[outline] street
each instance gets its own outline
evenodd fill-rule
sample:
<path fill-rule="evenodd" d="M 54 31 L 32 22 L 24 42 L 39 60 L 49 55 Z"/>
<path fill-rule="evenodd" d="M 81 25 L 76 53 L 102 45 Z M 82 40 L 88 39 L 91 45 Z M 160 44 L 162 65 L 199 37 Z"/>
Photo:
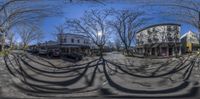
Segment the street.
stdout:
<path fill-rule="evenodd" d="M 121 97 L 177 97 L 198 97 L 199 77 L 199 55 L 185 55 L 179 58 L 174 58 L 152 59 L 146 58 L 124 57 L 121 53 L 115 52 L 106 53 L 106 55 L 102 58 L 96 57 L 86 57 L 81 61 L 77 63 L 71 63 L 67 61 L 60 59 L 51 59 L 34 55 L 27 53 L 18 52 L 14 52 L 6 57 L 4 57 L 5 65 L 4 63 L 5 68 L 0 71 L 5 71 L 6 69 L 10 72 L 0 72 L 3 74 L 1 78 L 1 84 L 5 84 L 10 87 L 1 87 L 1 96 L 8 97 L 18 97 L 22 98 L 39 96 L 48 97 L 75 97 L 86 96 Z M 9 75 L 5 79 L 4 75 Z M 8 94 L 11 90 L 13 94 Z"/>

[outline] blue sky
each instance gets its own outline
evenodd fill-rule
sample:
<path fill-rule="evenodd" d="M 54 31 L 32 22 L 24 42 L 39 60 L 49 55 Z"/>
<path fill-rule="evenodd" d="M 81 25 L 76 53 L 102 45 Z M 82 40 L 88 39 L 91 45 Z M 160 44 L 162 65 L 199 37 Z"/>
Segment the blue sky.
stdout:
<path fill-rule="evenodd" d="M 66 3 L 61 5 L 64 13 L 64 15 L 60 17 L 54 17 L 46 18 L 43 23 L 42 25 L 42 29 L 45 35 L 43 41 L 51 40 L 55 40 L 55 36 L 54 34 L 56 30 L 55 31 L 55 26 L 60 25 L 58 24 L 63 24 L 65 20 L 65 18 L 78 18 L 82 16 L 84 12 L 85 11 L 91 9 L 104 9 L 108 8 L 123 9 L 131 9 L 142 10 L 147 12 L 147 14 L 153 12 L 157 12 L 161 9 L 151 9 L 140 6 L 137 6 L 131 3 L 125 3 L 122 2 L 118 3 L 112 3 L 104 5 L 103 4 L 99 4 L 83 3 Z M 149 25 L 153 25 L 155 24 L 164 22 L 165 23 L 169 23 L 172 21 L 165 20 L 160 16 L 158 15 L 153 16 L 154 20 L 153 18 L 149 23 Z M 196 32 L 197 32 L 197 29 L 196 29 L 192 26 L 188 24 L 184 23 L 182 23 L 181 26 L 181 35 L 182 35 L 190 30 Z M 171 23 L 175 23 L 177 22 L 173 22 Z"/>

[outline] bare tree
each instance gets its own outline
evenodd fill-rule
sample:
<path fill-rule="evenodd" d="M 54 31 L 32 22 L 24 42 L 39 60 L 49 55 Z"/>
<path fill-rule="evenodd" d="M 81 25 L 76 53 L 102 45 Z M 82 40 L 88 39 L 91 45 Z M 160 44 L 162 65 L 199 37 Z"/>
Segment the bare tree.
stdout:
<path fill-rule="evenodd" d="M 84 16 L 79 19 L 70 19 L 66 20 L 66 24 L 68 28 L 69 28 L 75 33 L 81 33 L 87 36 L 88 36 L 95 45 L 99 48 L 101 56 L 102 56 L 102 54 L 103 48 L 107 41 L 111 32 L 111 30 L 108 23 L 108 18 L 110 14 L 111 13 L 107 10 L 90 10 L 85 12 Z"/>
<path fill-rule="evenodd" d="M 63 24 L 59 24 L 61 25 L 55 26 L 55 30 L 56 30 L 53 34 L 58 40 L 62 38 L 60 36 L 58 39 L 58 35 L 62 36 L 60 35 L 64 33 L 65 33 L 65 28 Z M 60 41 L 60 43 L 61 43 L 61 42 Z"/>
<path fill-rule="evenodd" d="M 40 29 L 37 27 L 32 27 L 24 26 L 20 26 L 22 27 L 18 28 L 18 31 L 22 41 L 23 47 L 23 49 L 26 49 L 28 46 L 28 44 L 35 40 L 37 40 L 41 38 L 42 36 L 42 32 L 38 31 Z"/>
<path fill-rule="evenodd" d="M 114 40 L 114 45 L 117 51 L 120 51 L 122 47 L 122 43 L 120 38 L 118 37 L 117 36 Z"/>
<path fill-rule="evenodd" d="M 105 48 L 109 51 L 111 51 L 115 50 L 115 45 L 113 41 L 109 40 L 108 40 L 105 46 L 107 47 Z"/>
<path fill-rule="evenodd" d="M 7 32 L 7 38 L 9 41 L 9 46 L 12 50 L 14 42 L 15 41 L 14 36 L 15 36 L 14 32 L 10 31 L 9 32 L 8 34 Z"/>
<path fill-rule="evenodd" d="M 145 13 L 141 12 L 138 12 L 137 10 L 137 12 L 129 10 L 120 10 L 118 11 L 114 11 L 115 15 L 115 20 L 110 24 L 112 25 L 114 30 L 115 30 L 117 34 L 120 38 L 123 44 L 125 51 L 125 53 L 129 55 L 131 54 L 130 51 L 129 52 L 131 46 L 134 41 L 135 35 L 138 30 L 139 27 L 143 25 L 146 20 L 146 19 L 140 17 Z"/>
<path fill-rule="evenodd" d="M 36 42 L 38 43 L 42 42 L 42 41 L 44 38 L 44 32 L 39 28 L 37 31 Z"/>
<path fill-rule="evenodd" d="M 57 40 L 59 44 L 60 49 L 60 51 L 62 46 L 63 40 L 62 34 L 66 33 L 65 32 L 65 28 L 63 24 L 59 24 L 61 25 L 55 26 L 55 30 L 57 30 L 53 33 L 54 37 L 56 37 Z"/>
<path fill-rule="evenodd" d="M 56 34 L 60 34 L 64 33 L 65 29 L 64 25 L 60 24 L 62 25 L 55 26 L 56 32 Z"/>
<path fill-rule="evenodd" d="M 26 0 L 2 0 L 4 1 L 0 2 L 0 32 L 3 34 L 2 39 L 2 50 L 4 50 L 5 39 L 7 34 L 5 33 L 10 33 L 6 31 L 8 31 L 13 27 L 17 25 L 25 24 L 36 24 L 38 25 L 41 21 L 43 19 L 49 16 L 54 16 L 59 13 L 55 13 L 58 11 L 56 7 L 54 9 L 45 3 L 45 1 Z"/>

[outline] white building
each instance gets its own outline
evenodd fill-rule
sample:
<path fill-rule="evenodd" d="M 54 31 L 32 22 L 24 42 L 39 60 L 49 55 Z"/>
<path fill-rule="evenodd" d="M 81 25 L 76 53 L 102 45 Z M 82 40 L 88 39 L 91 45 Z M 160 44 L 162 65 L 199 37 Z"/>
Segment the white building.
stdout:
<path fill-rule="evenodd" d="M 168 24 L 161 24 L 153 25 L 144 29 L 140 30 L 136 35 L 136 42 L 137 40 L 136 51 L 137 53 L 146 55 L 161 56 L 174 56 L 175 54 L 176 53 L 181 54 L 181 49 L 179 37 L 180 37 L 180 25 L 178 24 L 170 24 L 166 23 Z"/>
<path fill-rule="evenodd" d="M 83 35 L 77 34 L 66 33 L 64 34 L 58 34 L 57 37 L 57 42 L 60 47 L 62 52 L 69 53 L 74 53 L 78 52 L 83 53 L 87 53 L 85 54 L 89 53 L 90 47 L 90 42 L 89 38 Z"/>
<path fill-rule="evenodd" d="M 199 41 L 197 35 L 198 34 L 193 33 L 195 32 L 190 31 L 181 36 L 182 50 L 184 52 L 190 52 L 195 51 L 199 49 Z"/>

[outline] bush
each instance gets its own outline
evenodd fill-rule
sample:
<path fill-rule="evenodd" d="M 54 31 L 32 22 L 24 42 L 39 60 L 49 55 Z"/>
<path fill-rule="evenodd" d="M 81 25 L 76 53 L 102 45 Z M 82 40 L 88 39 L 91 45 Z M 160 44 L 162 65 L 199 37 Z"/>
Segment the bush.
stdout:
<path fill-rule="evenodd" d="M 3 50 L 5 51 L 0 51 L 0 56 L 7 56 L 10 52 L 10 50 L 8 49 Z"/>

